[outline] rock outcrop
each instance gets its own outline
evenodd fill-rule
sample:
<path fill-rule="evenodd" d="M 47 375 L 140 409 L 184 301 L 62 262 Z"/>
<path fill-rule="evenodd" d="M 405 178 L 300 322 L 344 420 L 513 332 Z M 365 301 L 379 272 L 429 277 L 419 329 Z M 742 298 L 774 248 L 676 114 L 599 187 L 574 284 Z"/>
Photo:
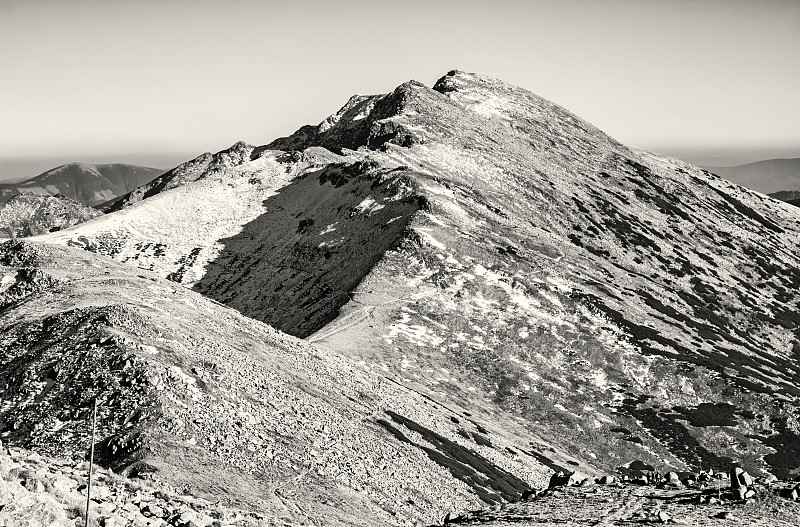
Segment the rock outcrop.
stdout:
<path fill-rule="evenodd" d="M 100 211 L 61 195 L 49 196 L 33 194 L 17 194 L 0 207 L 0 238 L 15 238 L 28 237 L 57 231 L 84 222 L 101 215 Z"/>

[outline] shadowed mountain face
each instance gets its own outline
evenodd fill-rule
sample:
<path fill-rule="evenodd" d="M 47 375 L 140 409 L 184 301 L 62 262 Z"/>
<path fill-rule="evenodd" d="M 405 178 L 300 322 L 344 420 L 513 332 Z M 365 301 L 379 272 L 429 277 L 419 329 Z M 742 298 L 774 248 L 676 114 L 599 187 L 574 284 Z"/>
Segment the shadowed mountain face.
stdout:
<path fill-rule="evenodd" d="M 375 163 L 332 164 L 319 171 L 308 172 L 284 187 L 274 196 L 264 201 L 265 213 L 249 223 L 234 237 L 221 240 L 225 247 L 218 257 L 206 266 L 205 275 L 194 287 L 198 291 L 289 334 L 306 337 L 337 317 L 339 308 L 350 300 L 349 295 L 386 252 L 396 248 L 407 234 L 405 230 L 414 213 L 426 207 L 425 197 L 414 194 L 412 180 L 414 173 L 402 168 L 383 170 Z"/>
<path fill-rule="evenodd" d="M 164 170 L 123 164 L 111 164 L 89 165 L 78 163 L 71 163 L 53 169 L 23 182 L 7 184 L 0 184 L 0 203 L 4 203 L 16 194 L 27 193 L 46 195 L 62 194 L 68 198 L 90 206 L 94 206 L 126 193 L 146 183 L 161 174 Z"/>
<path fill-rule="evenodd" d="M 395 408 L 364 418 L 382 432 L 383 442 L 411 450 L 438 466 L 482 501 L 505 499 L 536 478 L 519 470 L 522 465 L 540 474 L 565 466 L 589 472 L 644 467 L 727 470 L 734 461 L 757 473 L 787 477 L 800 472 L 800 320 L 798 311 L 800 211 L 680 161 L 628 148 L 562 108 L 527 91 L 487 77 L 452 71 L 430 88 L 412 81 L 385 95 L 352 98 L 337 115 L 259 148 L 237 143 L 231 149 L 184 164 L 117 203 L 114 215 L 40 238 L 103 254 L 185 285 L 246 315 L 308 340 L 389 383 L 424 397 L 438 413 L 424 424 Z M 503 471 L 484 465 L 488 459 Z"/>

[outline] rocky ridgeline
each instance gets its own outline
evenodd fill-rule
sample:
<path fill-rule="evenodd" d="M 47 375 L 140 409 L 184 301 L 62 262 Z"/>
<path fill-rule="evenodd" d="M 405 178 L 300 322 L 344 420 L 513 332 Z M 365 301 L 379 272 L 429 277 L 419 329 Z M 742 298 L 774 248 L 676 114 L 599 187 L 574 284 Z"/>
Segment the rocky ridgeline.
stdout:
<path fill-rule="evenodd" d="M 128 193 L 108 201 L 97 207 L 106 212 L 115 212 L 156 194 L 208 177 L 213 174 L 223 172 L 228 168 L 239 165 L 250 160 L 254 147 L 243 142 L 238 142 L 228 149 L 215 154 L 205 153 L 192 160 L 186 162 L 158 176 Z"/>

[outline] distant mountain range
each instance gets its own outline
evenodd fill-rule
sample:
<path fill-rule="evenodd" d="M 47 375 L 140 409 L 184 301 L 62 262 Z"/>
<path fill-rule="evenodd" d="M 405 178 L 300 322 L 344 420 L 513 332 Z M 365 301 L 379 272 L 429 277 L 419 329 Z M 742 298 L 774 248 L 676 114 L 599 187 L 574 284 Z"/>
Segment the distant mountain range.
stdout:
<path fill-rule="evenodd" d="M 794 205 L 800 207 L 800 190 L 793 191 L 781 191 L 769 195 L 772 197 L 780 200 Z"/>
<path fill-rule="evenodd" d="M 125 164 L 105 164 L 91 165 L 80 163 L 69 163 L 47 171 L 33 178 L 21 182 L 0 184 L 0 204 L 6 203 L 12 197 L 19 194 L 62 195 L 72 200 L 91 206 L 97 205 L 129 192 L 161 175 L 165 170 Z"/>
<path fill-rule="evenodd" d="M 732 182 L 768 195 L 788 191 L 800 191 L 800 158 L 792 158 L 788 159 L 772 159 L 730 167 L 704 167 L 708 170 Z M 778 199 L 784 199 L 777 196 L 772 196 Z"/>

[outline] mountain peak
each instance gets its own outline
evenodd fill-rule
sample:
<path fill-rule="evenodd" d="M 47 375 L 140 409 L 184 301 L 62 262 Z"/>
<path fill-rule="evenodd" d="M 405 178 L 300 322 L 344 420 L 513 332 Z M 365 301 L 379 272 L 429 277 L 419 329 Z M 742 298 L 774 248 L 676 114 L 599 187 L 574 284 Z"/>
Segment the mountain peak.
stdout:
<path fill-rule="evenodd" d="M 97 174 L 97 172 L 93 166 L 80 162 L 70 162 L 40 174 L 40 176 L 65 171 L 74 171 L 84 173 L 88 172 L 93 174 Z"/>
<path fill-rule="evenodd" d="M 163 170 L 124 164 L 113 164 L 91 165 L 79 162 L 71 162 L 42 173 L 30 179 L 14 183 L 0 184 L 0 204 L 5 202 L 14 195 L 23 192 L 51 195 L 60 193 L 71 199 L 90 206 L 94 206 L 127 192 L 151 180 L 163 172 Z"/>
<path fill-rule="evenodd" d="M 541 486 L 551 471 L 640 473 L 669 465 L 671 471 L 728 470 L 736 462 L 757 476 L 788 478 L 799 472 L 800 322 L 798 312 L 800 212 L 676 160 L 626 147 L 556 104 L 491 77 L 455 71 L 443 76 L 432 89 L 412 80 L 383 95 L 355 95 L 326 120 L 256 149 L 244 143 L 188 161 L 125 197 L 115 213 L 44 238 L 115 258 L 112 276 L 127 276 L 124 296 L 117 282 L 103 279 L 103 264 L 61 249 L 50 271 L 77 270 L 60 262 L 82 257 L 93 270 L 104 303 L 138 303 L 126 346 L 154 375 L 143 376 L 160 400 L 134 403 L 175 418 L 138 424 L 162 450 L 140 448 L 142 461 L 161 468 L 163 476 L 206 469 L 182 463 L 188 450 L 223 471 L 263 476 L 262 486 L 274 489 L 286 482 L 321 494 L 296 498 L 299 511 L 321 511 L 322 495 L 338 504 L 341 490 L 379 508 L 388 505 L 400 524 L 444 515 L 443 508 L 462 510 L 521 497 L 526 486 Z M 24 311 L 60 319 L 70 307 L 70 289 L 60 302 L 41 296 L 11 308 L 9 321 Z M 66 444 L 82 423 L 65 411 L 63 428 L 19 426 L 15 435 L 36 434 L 45 445 L 55 429 Z M 405 481 L 427 475 L 436 480 L 410 490 L 397 482 L 396 452 L 414 458 Z M 38 400 L 19 390 L 8 390 L 24 408 L 27 424 L 42 419 Z M 27 357 L 31 328 L 19 324 L 10 348 Z M 21 361 L 8 360 L 7 379 L 23 379 Z M 73 333 L 64 328 L 56 345 L 73 350 Z M 250 449 L 251 416 L 265 435 Z M 310 362 L 309 341 L 319 346 L 326 363 Z M 355 451 L 333 441 L 346 435 L 360 441 Z M 155 274 L 143 278 L 122 261 Z M 273 337 L 284 344 L 276 350 L 263 347 Z M 128 443 L 125 422 L 116 429 Z M 295 480 L 300 466 L 309 479 Z M 185 386 L 197 387 L 195 402 Z M 265 325 L 307 340 L 295 340 Z"/>

